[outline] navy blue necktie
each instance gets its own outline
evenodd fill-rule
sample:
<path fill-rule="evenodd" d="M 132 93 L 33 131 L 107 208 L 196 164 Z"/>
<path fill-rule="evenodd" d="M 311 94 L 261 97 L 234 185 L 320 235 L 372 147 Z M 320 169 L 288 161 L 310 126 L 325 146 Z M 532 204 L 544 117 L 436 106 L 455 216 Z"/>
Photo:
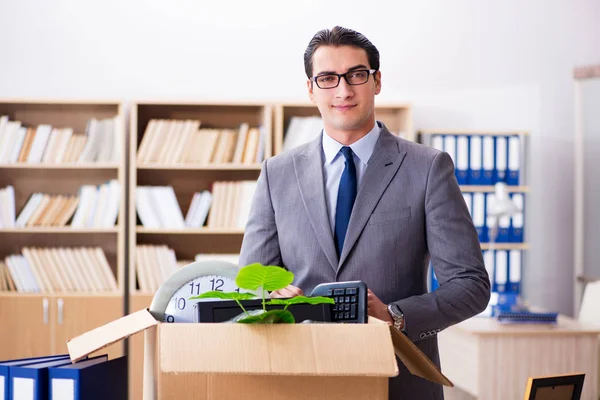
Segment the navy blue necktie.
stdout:
<path fill-rule="evenodd" d="M 345 158 L 345 168 L 341 177 L 339 186 L 336 206 L 335 225 L 335 237 L 336 249 L 339 255 L 341 254 L 352 210 L 357 193 L 357 179 L 356 168 L 353 159 L 353 153 L 350 147 L 344 146 L 341 151 Z"/>

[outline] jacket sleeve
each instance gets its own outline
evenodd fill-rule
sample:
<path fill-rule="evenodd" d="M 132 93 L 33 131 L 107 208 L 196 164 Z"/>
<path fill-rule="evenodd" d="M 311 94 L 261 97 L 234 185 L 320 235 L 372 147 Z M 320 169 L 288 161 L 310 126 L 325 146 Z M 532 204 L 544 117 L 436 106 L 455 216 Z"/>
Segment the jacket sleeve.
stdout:
<path fill-rule="evenodd" d="M 244 234 L 239 261 L 239 266 L 245 266 L 257 262 L 267 265 L 275 265 L 283 267 L 281 259 L 275 215 L 269 188 L 268 169 L 268 160 L 265 159 L 257 184 Z"/>
<path fill-rule="evenodd" d="M 439 282 L 439 288 L 433 292 L 407 298 L 396 302 L 405 316 L 405 327 L 408 337 L 414 341 L 433 336 L 447 327 L 469 318 L 483 311 L 489 302 L 490 294 L 490 282 L 484 264 L 478 236 L 459 187 L 454 175 L 454 165 L 449 155 L 443 152 L 437 154 L 433 160 L 428 175 L 425 196 L 425 216 L 426 240 L 434 271 Z"/>

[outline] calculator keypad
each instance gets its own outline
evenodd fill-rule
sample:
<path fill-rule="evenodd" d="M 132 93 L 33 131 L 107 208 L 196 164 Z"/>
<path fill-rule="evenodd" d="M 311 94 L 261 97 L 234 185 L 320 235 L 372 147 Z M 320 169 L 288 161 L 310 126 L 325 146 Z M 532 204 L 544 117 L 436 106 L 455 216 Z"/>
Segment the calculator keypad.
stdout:
<path fill-rule="evenodd" d="M 335 303 L 332 308 L 332 318 L 334 322 L 354 321 L 357 317 L 358 295 L 357 297 L 358 289 L 359 288 L 354 287 L 350 288 L 345 288 L 332 289 L 326 294 L 334 299 Z"/>

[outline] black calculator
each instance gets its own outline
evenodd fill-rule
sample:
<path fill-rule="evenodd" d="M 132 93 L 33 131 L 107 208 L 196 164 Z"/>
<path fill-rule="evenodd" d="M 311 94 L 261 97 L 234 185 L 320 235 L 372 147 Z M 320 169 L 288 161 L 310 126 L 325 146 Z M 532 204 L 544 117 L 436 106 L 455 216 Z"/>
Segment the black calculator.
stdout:
<path fill-rule="evenodd" d="M 321 296 L 333 298 L 336 304 L 331 306 L 331 318 L 332 322 L 347 323 L 367 323 L 368 316 L 367 309 L 367 287 L 365 283 L 361 281 L 348 281 L 344 282 L 336 282 L 319 284 L 312 291 L 311 296 Z"/>

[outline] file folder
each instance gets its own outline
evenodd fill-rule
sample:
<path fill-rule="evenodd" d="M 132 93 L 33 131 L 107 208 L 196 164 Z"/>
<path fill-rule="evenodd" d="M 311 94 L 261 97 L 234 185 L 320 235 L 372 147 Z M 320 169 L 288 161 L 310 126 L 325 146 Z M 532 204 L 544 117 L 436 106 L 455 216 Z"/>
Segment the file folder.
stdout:
<path fill-rule="evenodd" d="M 444 151 L 444 140 L 442 135 L 436 134 L 431 136 L 431 147 L 441 151 Z"/>
<path fill-rule="evenodd" d="M 24 400 L 48 400 L 48 368 L 57 366 L 71 364 L 70 358 L 62 358 L 60 359 L 52 360 L 38 363 L 19 366 L 10 366 L 10 375 L 13 399 Z"/>
<path fill-rule="evenodd" d="M 510 226 L 511 218 L 508 216 L 503 216 L 499 218 L 498 219 L 498 226 L 496 242 L 500 243 L 504 243 L 509 242 L 510 238 Z"/>
<path fill-rule="evenodd" d="M 492 212 L 494 205 L 495 199 L 496 197 L 494 193 L 486 193 L 485 196 L 485 230 L 484 228 L 485 233 L 484 238 L 485 238 L 485 242 L 489 242 L 493 241 L 497 242 L 497 238 L 492 237 L 493 231 L 494 226 L 498 223 L 497 218 L 493 216 Z"/>
<path fill-rule="evenodd" d="M 457 160 L 456 155 L 457 151 L 456 146 L 456 137 L 453 135 L 444 135 L 444 151 L 448 153 L 452 160 L 455 168 L 455 175 L 458 180 Z"/>
<path fill-rule="evenodd" d="M 487 242 L 485 228 L 485 193 L 473 193 L 473 223 L 477 231 L 479 239 L 481 243 Z"/>
<path fill-rule="evenodd" d="M 469 214 L 471 217 L 471 218 L 473 217 L 472 208 L 472 194 L 463 192 L 463 198 L 467 207 Z"/>
<path fill-rule="evenodd" d="M 49 369 L 49 400 L 127 400 L 127 360 L 126 356 L 108 360 L 106 356 L 101 356 L 77 363 Z"/>
<path fill-rule="evenodd" d="M 471 136 L 469 139 L 469 176 L 468 183 L 472 185 L 483 185 L 483 151 L 482 136 Z"/>
<path fill-rule="evenodd" d="M 524 223 L 524 193 L 513 193 L 511 197 L 515 204 L 521 211 L 519 212 L 511 218 L 511 224 L 510 241 L 516 243 L 523 243 L 524 239 L 523 225 Z"/>
<path fill-rule="evenodd" d="M 495 167 L 495 178 L 493 182 L 494 184 L 500 182 L 506 182 L 507 178 L 508 148 L 507 138 L 503 136 L 500 136 L 495 139 L 496 152 Z"/>
<path fill-rule="evenodd" d="M 499 323 L 507 324 L 511 323 L 512 324 L 524 323 L 533 324 L 556 324 L 557 322 L 558 312 L 553 312 L 541 313 L 526 311 L 516 311 L 514 312 L 500 312 L 497 317 Z"/>
<path fill-rule="evenodd" d="M 495 160 L 495 150 L 494 137 L 487 135 L 483 137 L 483 176 L 481 182 L 482 185 L 492 185 L 494 180 Z"/>
<path fill-rule="evenodd" d="M 519 250 L 511 250 L 509 253 L 509 291 L 515 293 L 520 293 L 521 273 L 521 268 L 522 252 Z"/>
<path fill-rule="evenodd" d="M 508 258 L 507 251 L 503 250 L 497 250 L 495 256 L 495 270 L 494 272 L 496 292 L 501 293 L 507 292 L 508 264 Z"/>
<path fill-rule="evenodd" d="M 7 400 L 12 399 L 12 395 L 10 375 L 10 367 L 19 366 L 59 359 L 69 359 L 69 354 L 59 355 L 43 357 L 38 357 L 21 359 L 9 360 L 0 362 L 0 400 Z"/>
<path fill-rule="evenodd" d="M 484 250 L 483 253 L 483 257 L 485 268 L 489 278 L 491 287 L 493 292 L 495 292 L 495 279 L 494 275 L 495 265 L 495 255 L 493 250 Z"/>
<path fill-rule="evenodd" d="M 508 140 L 508 168 L 507 185 L 519 186 L 520 171 L 521 144 L 521 138 L 518 136 L 510 136 Z"/>
<path fill-rule="evenodd" d="M 469 138 L 464 135 L 459 135 L 456 140 L 457 140 L 456 151 L 456 172 L 457 180 L 459 185 L 465 185 L 469 183 Z"/>

